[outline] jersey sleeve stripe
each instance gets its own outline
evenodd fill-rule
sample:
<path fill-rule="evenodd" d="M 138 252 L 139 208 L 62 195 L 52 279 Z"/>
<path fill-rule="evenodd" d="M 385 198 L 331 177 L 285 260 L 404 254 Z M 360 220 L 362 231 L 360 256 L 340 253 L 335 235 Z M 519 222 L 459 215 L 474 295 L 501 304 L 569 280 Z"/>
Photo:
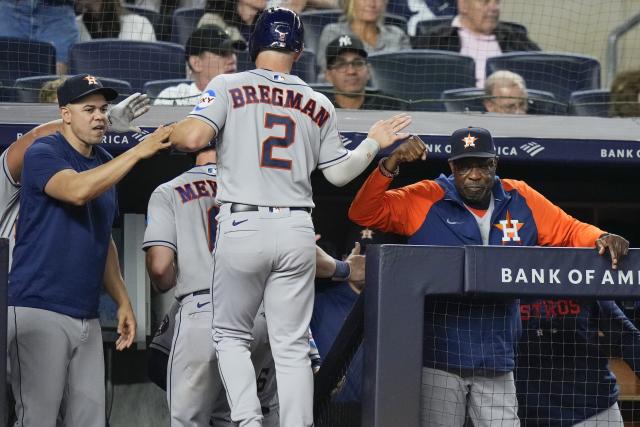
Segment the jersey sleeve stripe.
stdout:
<path fill-rule="evenodd" d="M 318 168 L 321 169 L 331 166 L 331 165 L 339 163 L 346 160 L 351 152 L 349 150 L 345 150 L 345 153 L 342 155 L 329 161 L 323 162 L 319 162 L 318 164 Z"/>
<path fill-rule="evenodd" d="M 16 183 L 8 170 L 7 163 L 7 158 L 8 152 L 3 158 L 3 162 L 2 167 L 3 165 L 3 171 L 9 182 L 15 187 L 20 187 L 20 184 Z"/>
<path fill-rule="evenodd" d="M 198 114 L 194 113 L 190 113 L 187 117 L 192 117 L 203 121 L 211 125 L 216 130 L 216 134 L 219 134 L 220 130 L 219 126 L 212 120 L 209 118 L 205 116 Z"/>
<path fill-rule="evenodd" d="M 175 244 L 174 243 L 162 240 L 151 240 L 143 242 L 142 247 L 144 249 L 148 248 L 152 246 L 163 246 L 168 247 L 172 249 L 177 252 L 177 248 Z"/>

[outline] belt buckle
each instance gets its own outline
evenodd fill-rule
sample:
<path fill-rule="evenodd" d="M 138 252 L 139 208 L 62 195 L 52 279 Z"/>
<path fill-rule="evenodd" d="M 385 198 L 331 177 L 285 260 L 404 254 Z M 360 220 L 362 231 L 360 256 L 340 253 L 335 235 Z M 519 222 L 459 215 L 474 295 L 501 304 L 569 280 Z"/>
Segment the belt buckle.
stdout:
<path fill-rule="evenodd" d="M 269 212 L 277 214 L 279 214 L 281 209 L 280 207 L 269 207 Z"/>

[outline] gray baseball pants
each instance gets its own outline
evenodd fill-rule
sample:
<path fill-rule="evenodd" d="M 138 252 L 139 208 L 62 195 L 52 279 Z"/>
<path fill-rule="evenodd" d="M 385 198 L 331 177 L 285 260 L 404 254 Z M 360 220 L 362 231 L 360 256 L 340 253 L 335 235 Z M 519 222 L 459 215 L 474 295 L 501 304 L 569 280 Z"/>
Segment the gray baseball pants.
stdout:
<path fill-rule="evenodd" d="M 105 427 L 105 415 L 104 362 L 101 329 L 98 319 L 79 319 L 47 310 L 25 307 L 9 306 L 8 311 L 8 332 L 13 338 L 9 345 L 9 355 L 11 366 L 11 383 L 16 402 L 17 427 L 55 427 L 58 415 L 62 415 L 64 427 Z"/>
<path fill-rule="evenodd" d="M 251 332 L 255 316 L 263 298 L 270 342 L 275 363 L 280 409 L 280 427 L 305 427 L 313 425 L 313 379 L 309 356 L 308 329 L 313 308 L 315 265 L 315 234 L 310 214 L 306 211 L 275 208 L 260 207 L 259 211 L 231 213 L 230 204 L 224 204 L 219 212 L 217 240 L 214 252 L 214 278 L 212 288 L 212 299 L 214 307 L 213 328 L 219 367 L 231 409 L 231 418 L 242 427 L 262 425 L 262 416 L 256 392 L 256 381 L 254 369 L 250 359 Z"/>

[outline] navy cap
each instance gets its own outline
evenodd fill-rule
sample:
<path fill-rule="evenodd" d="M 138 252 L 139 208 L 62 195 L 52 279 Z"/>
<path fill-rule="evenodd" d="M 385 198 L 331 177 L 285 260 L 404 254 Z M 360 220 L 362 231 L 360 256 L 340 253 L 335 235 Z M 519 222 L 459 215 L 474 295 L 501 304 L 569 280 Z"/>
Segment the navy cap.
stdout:
<path fill-rule="evenodd" d="M 343 34 L 331 41 L 326 48 L 326 62 L 328 66 L 332 65 L 339 55 L 347 51 L 351 51 L 356 53 L 365 59 L 368 56 L 363 43 L 359 38 L 351 34 Z"/>
<path fill-rule="evenodd" d="M 463 158 L 473 157 L 482 158 L 491 158 L 496 156 L 497 152 L 492 136 L 489 131 L 483 128 L 475 127 L 468 127 L 455 130 L 450 138 L 451 150 L 451 155 L 448 160 L 457 160 Z"/>
<path fill-rule="evenodd" d="M 64 106 L 88 95 L 95 93 L 102 93 L 107 101 L 112 101 L 118 97 L 118 92 L 112 88 L 104 87 L 98 78 L 88 74 L 80 74 L 67 78 L 57 90 L 58 103 L 60 107 Z"/>
<path fill-rule="evenodd" d="M 218 55 L 223 55 L 234 52 L 245 51 L 247 47 L 246 41 L 240 39 L 232 40 L 229 34 L 219 27 L 215 25 L 207 25 L 199 28 L 194 31 L 189 38 L 185 46 L 185 57 L 187 62 L 190 55 L 196 56 L 208 51 Z"/>

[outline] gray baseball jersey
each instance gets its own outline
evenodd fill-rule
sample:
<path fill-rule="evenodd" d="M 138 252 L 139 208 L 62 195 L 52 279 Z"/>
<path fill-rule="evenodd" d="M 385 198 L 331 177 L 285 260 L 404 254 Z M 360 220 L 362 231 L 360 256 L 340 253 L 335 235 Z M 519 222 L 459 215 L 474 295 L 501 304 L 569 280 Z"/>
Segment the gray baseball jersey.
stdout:
<path fill-rule="evenodd" d="M 0 175 L 0 238 L 9 238 L 9 268 L 11 265 L 13 247 L 15 243 L 15 236 L 14 227 L 17 220 L 19 208 L 19 202 L 21 186 L 12 178 L 7 165 L 7 160 L 8 148 L 0 156 L 2 167 L 2 172 Z"/>
<path fill-rule="evenodd" d="M 153 192 L 149 201 L 146 230 L 144 236 L 143 249 L 153 246 L 166 246 L 178 253 L 177 262 L 177 283 L 175 294 L 177 298 L 210 287 L 212 266 L 213 261 L 211 253 L 213 247 L 216 227 L 215 218 L 218 208 L 215 200 L 216 192 L 216 165 L 197 166 L 168 182 L 161 185 Z"/>
<path fill-rule="evenodd" d="M 203 121 L 213 127 L 217 133 L 218 167 L 219 182 L 218 199 L 222 202 L 232 202 L 262 206 L 285 207 L 313 207 L 310 173 L 317 168 L 325 168 L 347 159 L 350 153 L 342 144 L 337 128 L 337 120 L 334 107 L 325 96 L 313 90 L 297 76 L 259 69 L 240 73 L 219 75 L 209 83 L 199 102 L 189 116 Z"/>

